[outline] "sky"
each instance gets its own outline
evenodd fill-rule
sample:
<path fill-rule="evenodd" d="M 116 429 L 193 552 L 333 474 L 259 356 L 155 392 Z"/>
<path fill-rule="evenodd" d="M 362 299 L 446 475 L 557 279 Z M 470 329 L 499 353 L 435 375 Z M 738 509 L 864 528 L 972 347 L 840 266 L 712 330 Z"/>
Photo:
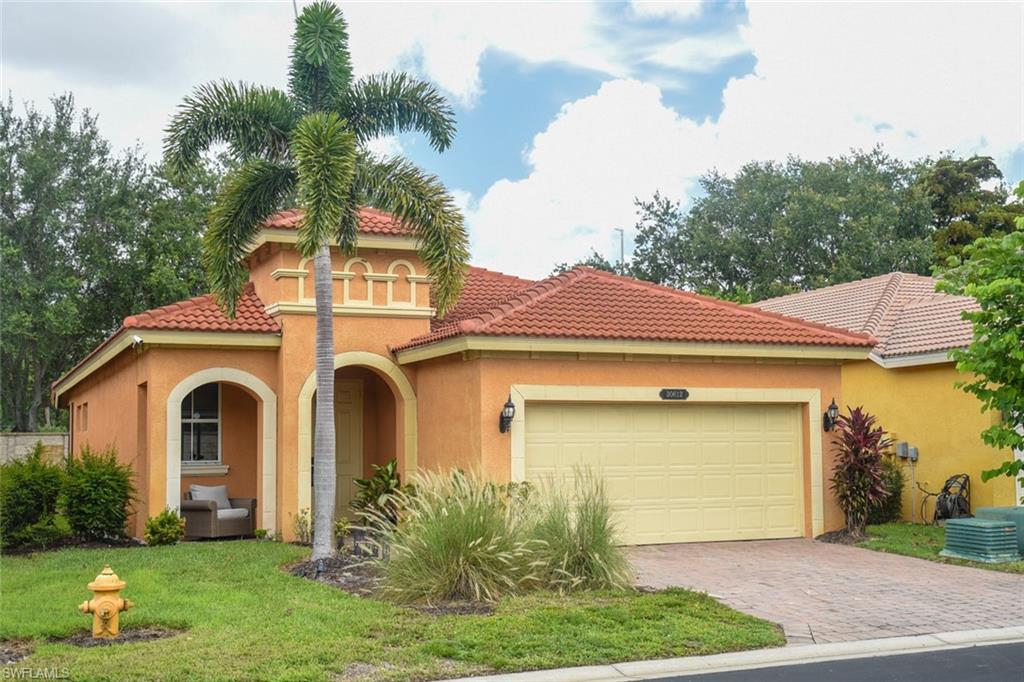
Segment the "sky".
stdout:
<path fill-rule="evenodd" d="M 815 160 L 877 145 L 905 160 L 946 153 L 992 155 L 1012 184 L 1024 179 L 1024 2 L 811 3 L 783 2 L 635 2 L 483 3 L 340 3 L 348 21 L 356 76 L 401 69 L 434 83 L 452 101 L 459 130 L 453 148 L 440 155 L 414 133 L 374 141 L 378 153 L 402 153 L 441 178 L 463 209 L 470 232 L 474 264 L 522 276 L 542 277 L 557 263 L 576 261 L 595 249 L 615 262 L 620 257 L 617 228 L 625 229 L 627 258 L 636 218 L 634 201 L 660 193 L 685 204 L 694 199 L 699 176 L 713 169 L 731 174 L 748 161 L 783 160 L 788 154 Z M 45 110 L 50 95 L 69 91 L 98 117 L 101 131 L 117 149 L 139 145 L 152 161 L 160 159 L 163 130 L 181 99 L 200 83 L 224 78 L 285 87 L 293 2 L 0 2 L 0 89 L 19 105 L 30 101 Z"/>

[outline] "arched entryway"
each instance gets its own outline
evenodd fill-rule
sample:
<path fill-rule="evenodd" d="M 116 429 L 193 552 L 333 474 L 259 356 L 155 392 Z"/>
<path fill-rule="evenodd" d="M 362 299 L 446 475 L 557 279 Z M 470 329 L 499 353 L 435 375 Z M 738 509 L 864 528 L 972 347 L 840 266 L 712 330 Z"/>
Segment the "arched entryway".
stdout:
<path fill-rule="evenodd" d="M 350 485 L 351 479 L 369 474 L 370 465 L 396 458 L 404 479 L 417 468 L 416 399 L 411 383 L 399 367 L 388 358 L 364 351 L 349 351 L 335 356 L 335 399 L 337 447 L 339 483 Z M 312 490 L 313 401 L 316 387 L 315 372 L 311 372 L 298 396 L 299 432 L 298 510 L 311 509 Z M 349 495 L 339 484 L 338 500 L 348 499 Z"/>
<path fill-rule="evenodd" d="M 242 370 L 221 367 L 202 370 L 184 379 L 172 389 L 167 398 L 166 503 L 173 510 L 181 509 L 183 466 L 191 481 L 209 484 L 228 483 L 230 495 L 241 496 L 250 490 L 256 498 L 259 527 L 276 530 L 277 400 L 275 393 L 260 379 Z M 183 405 L 189 406 L 190 414 L 183 414 Z"/>

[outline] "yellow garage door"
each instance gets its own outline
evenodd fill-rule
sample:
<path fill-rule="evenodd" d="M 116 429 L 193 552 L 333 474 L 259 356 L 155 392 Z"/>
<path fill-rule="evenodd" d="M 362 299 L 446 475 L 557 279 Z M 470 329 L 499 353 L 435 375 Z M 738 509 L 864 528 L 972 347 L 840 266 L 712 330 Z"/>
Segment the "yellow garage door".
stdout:
<path fill-rule="evenodd" d="M 641 544 L 795 537 L 803 535 L 804 513 L 802 480 L 800 411 L 796 405 L 732 405 L 660 404 L 629 405 L 528 403 L 526 410 L 526 479 L 534 483 L 571 476 L 575 465 L 588 465 L 602 476 L 615 510 L 624 543 Z"/>

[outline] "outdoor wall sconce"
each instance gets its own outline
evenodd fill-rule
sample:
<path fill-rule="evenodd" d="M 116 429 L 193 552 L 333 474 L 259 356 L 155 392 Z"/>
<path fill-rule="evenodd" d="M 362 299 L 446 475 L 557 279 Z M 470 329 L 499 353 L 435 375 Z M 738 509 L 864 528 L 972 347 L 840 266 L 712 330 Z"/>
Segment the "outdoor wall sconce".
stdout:
<path fill-rule="evenodd" d="M 511 399 L 510 394 L 508 399 L 502 408 L 499 419 L 499 429 L 500 433 L 506 433 L 510 427 L 515 415 L 515 406 Z"/>
<path fill-rule="evenodd" d="M 832 430 L 838 419 L 839 415 L 839 409 L 833 398 L 825 413 L 823 415 L 823 430 L 827 432 Z"/>

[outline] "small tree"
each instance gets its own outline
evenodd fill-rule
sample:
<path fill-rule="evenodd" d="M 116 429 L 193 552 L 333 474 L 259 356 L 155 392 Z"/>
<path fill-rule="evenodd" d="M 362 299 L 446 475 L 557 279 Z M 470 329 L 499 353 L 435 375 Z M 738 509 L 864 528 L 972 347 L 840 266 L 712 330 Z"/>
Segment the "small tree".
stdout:
<path fill-rule="evenodd" d="M 993 447 L 1024 452 L 1024 217 L 1017 217 L 1015 230 L 1004 235 L 980 238 L 964 249 L 961 258 L 951 257 L 938 285 L 940 291 L 974 297 L 981 310 L 962 313 L 973 324 L 973 339 L 969 347 L 952 351 L 958 370 L 970 377 L 956 385 L 980 399 L 984 411 L 995 410 L 1002 414 L 1002 419 L 981 433 L 982 440 Z M 1024 470 L 1024 461 L 1010 457 L 999 468 L 981 473 L 983 482 L 1001 475 L 1017 478 Z M 1020 182 L 1015 193 L 1024 200 L 1024 182 Z"/>
<path fill-rule="evenodd" d="M 884 429 L 876 425 L 877 418 L 858 407 L 849 409 L 849 415 L 840 415 L 836 423 L 836 435 L 834 440 L 838 453 L 831 483 L 831 487 L 845 516 L 847 532 L 854 538 L 863 537 L 869 512 L 880 504 L 888 492 L 883 478 L 884 472 L 883 456 L 892 444 Z"/>

